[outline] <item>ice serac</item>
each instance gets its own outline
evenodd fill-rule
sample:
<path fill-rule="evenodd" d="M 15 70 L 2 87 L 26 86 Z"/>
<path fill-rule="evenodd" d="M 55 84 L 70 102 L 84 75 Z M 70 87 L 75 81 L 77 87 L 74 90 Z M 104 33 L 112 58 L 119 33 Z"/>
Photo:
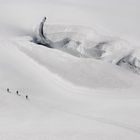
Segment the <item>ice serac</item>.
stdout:
<path fill-rule="evenodd" d="M 137 73 L 140 73 L 140 61 L 139 54 L 137 53 L 139 49 L 132 45 L 131 45 L 126 41 L 122 39 L 116 37 L 105 35 L 104 35 L 93 29 L 80 26 L 76 26 L 54 25 L 47 25 L 45 21 L 47 20 L 45 18 L 41 23 L 34 36 L 34 41 L 39 44 L 41 44 L 50 48 L 55 48 L 73 55 L 77 57 L 90 58 L 98 59 L 106 61 L 117 65 Z"/>
<path fill-rule="evenodd" d="M 44 36 L 44 25 L 46 21 L 46 17 L 44 17 L 42 21 L 39 26 L 39 27 L 36 32 L 36 34 L 37 35 L 33 36 L 33 40 L 35 43 L 43 45 L 50 48 L 54 48 L 63 46 L 69 42 L 70 41 L 69 38 L 66 38 L 58 42 L 54 42 L 48 38 L 46 34 Z"/>
<path fill-rule="evenodd" d="M 140 55 L 138 55 L 134 52 L 131 52 L 131 53 L 125 56 L 121 59 L 118 61 L 117 65 L 122 66 L 126 68 L 131 70 L 136 73 L 140 73 L 140 60 L 138 56 Z"/>
<path fill-rule="evenodd" d="M 45 16 L 40 24 L 38 31 L 38 35 L 36 36 L 34 36 L 33 40 L 35 41 L 33 42 L 37 42 L 36 43 L 44 45 L 50 48 L 53 48 L 53 42 L 47 38 L 44 34 L 44 30 L 43 27 L 44 29 L 44 24 L 46 20 L 46 18 Z"/>

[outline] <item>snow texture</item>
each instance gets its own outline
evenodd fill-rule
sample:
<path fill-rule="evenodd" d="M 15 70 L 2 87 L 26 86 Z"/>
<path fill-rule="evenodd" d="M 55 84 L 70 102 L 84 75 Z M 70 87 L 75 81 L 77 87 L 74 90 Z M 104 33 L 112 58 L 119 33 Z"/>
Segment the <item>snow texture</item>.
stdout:
<path fill-rule="evenodd" d="M 29 0 L 0 0 L 0 140 L 140 140 L 140 86 L 140 81 L 139 71 L 140 64 L 139 39 L 140 33 L 139 28 L 140 22 L 139 18 L 140 9 L 139 11 L 140 3 L 138 0 L 70 0 L 41 0 L 37 1 Z M 43 36 L 39 36 L 39 29 L 41 21 L 45 15 L 47 18 L 43 26 Z M 45 47 L 49 44 L 51 46 Z"/>

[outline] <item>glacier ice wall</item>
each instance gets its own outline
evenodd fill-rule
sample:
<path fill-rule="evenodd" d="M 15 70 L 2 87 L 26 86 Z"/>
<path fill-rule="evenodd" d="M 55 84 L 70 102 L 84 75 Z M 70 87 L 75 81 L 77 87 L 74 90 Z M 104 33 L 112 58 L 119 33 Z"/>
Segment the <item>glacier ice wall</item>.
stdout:
<path fill-rule="evenodd" d="M 104 35 L 93 29 L 80 26 L 75 26 L 55 25 L 46 25 L 44 22 L 43 31 L 46 40 L 50 40 L 48 41 L 51 42 L 51 47 L 42 43 L 44 39 L 44 38 L 41 37 L 39 32 L 39 28 L 37 28 L 34 35 L 34 39 L 36 43 L 44 45 L 48 47 L 58 49 L 62 51 L 66 52 L 77 57 L 88 58 L 100 59 L 125 68 L 137 73 L 140 73 L 140 52 L 138 48 L 130 44 L 125 40 L 121 39 L 120 38 L 107 35 Z"/>

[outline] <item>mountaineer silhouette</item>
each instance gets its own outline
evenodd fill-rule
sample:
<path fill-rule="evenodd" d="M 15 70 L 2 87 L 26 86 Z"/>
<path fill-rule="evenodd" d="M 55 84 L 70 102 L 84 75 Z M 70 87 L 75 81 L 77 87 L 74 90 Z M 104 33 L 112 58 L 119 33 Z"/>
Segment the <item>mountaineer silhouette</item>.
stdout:
<path fill-rule="evenodd" d="M 28 101 L 28 95 L 25 96 Z"/>
<path fill-rule="evenodd" d="M 19 97 L 20 96 L 19 91 L 17 89 L 16 93 Z"/>
<path fill-rule="evenodd" d="M 7 87 L 7 92 L 10 93 L 10 89 L 8 88 Z"/>

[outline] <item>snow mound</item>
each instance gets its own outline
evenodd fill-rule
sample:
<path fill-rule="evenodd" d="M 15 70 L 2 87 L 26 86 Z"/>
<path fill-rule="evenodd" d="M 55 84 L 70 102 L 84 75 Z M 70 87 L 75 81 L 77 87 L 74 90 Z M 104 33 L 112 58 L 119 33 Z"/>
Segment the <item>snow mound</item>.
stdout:
<path fill-rule="evenodd" d="M 135 52 L 140 51 L 134 46 L 133 46 L 126 41 L 122 39 L 115 37 L 100 34 L 98 31 L 94 30 L 93 29 L 80 26 L 68 25 L 70 26 L 60 25 L 51 25 L 47 26 L 45 22 L 43 29 L 44 34 L 45 38 L 52 41 L 53 47 L 54 48 L 58 49 L 73 55 L 77 57 L 90 58 L 99 59 L 118 65 L 133 71 L 134 72 L 140 73 L 140 61 L 139 54 Z M 37 29 L 34 37 L 35 37 L 37 41 L 41 44 L 42 39 L 39 34 L 38 29 Z"/>

